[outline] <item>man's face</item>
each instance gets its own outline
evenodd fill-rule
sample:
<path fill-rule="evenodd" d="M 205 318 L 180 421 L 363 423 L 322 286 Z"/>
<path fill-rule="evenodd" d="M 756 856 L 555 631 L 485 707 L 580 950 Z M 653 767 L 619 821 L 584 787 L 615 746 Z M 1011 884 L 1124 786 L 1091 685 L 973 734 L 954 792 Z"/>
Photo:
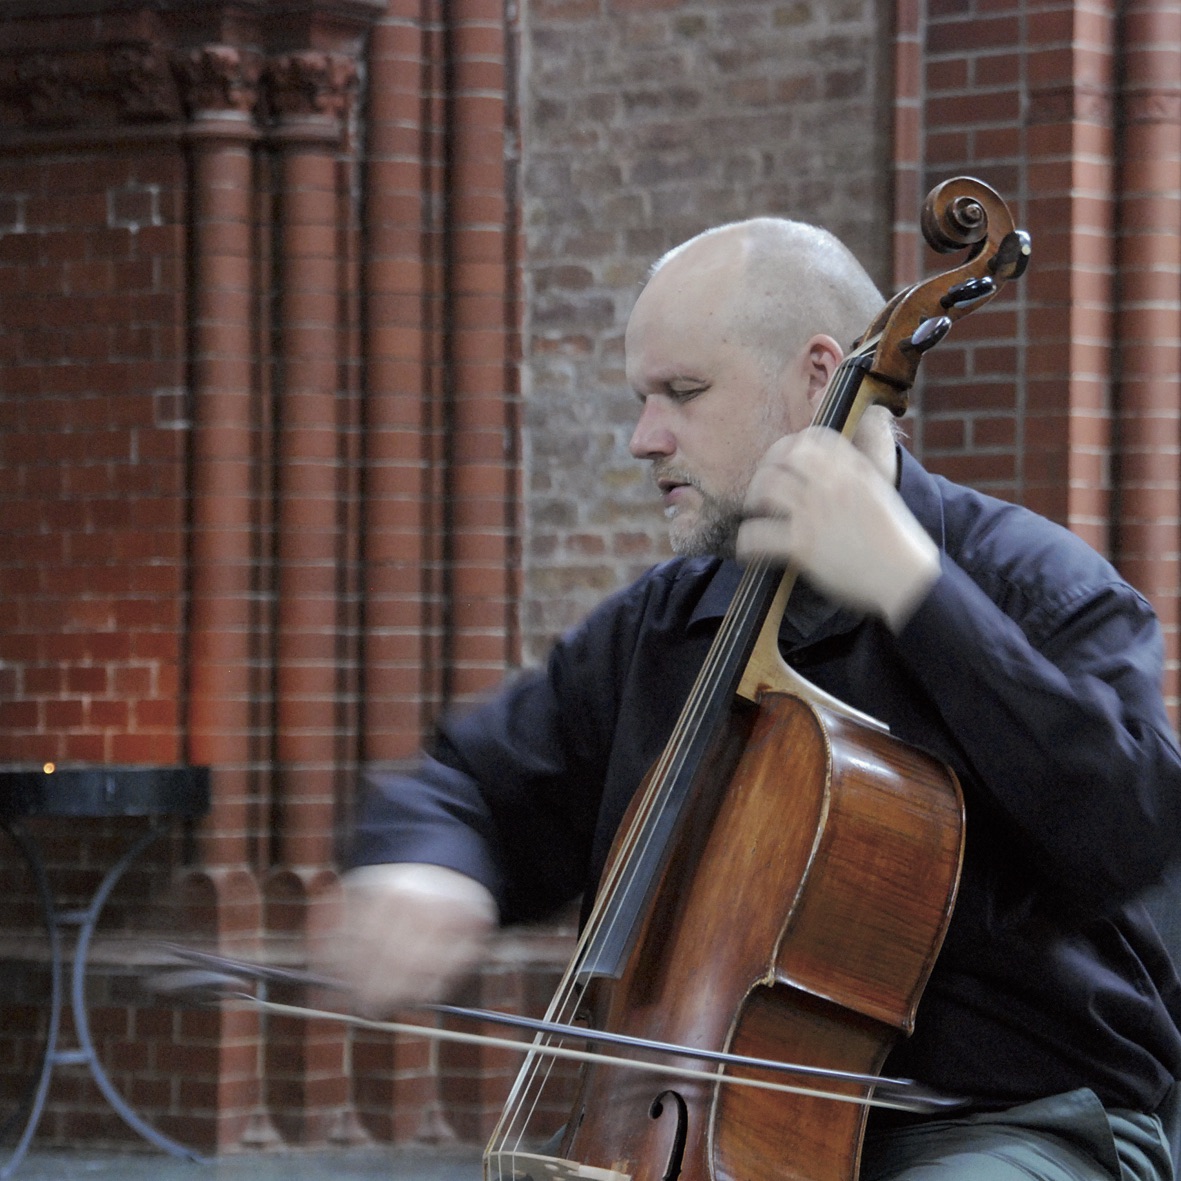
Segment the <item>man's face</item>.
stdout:
<path fill-rule="evenodd" d="M 633 455 L 652 462 L 652 475 L 662 496 L 673 551 L 686 555 L 709 554 L 732 555 L 744 498 L 752 475 L 768 447 L 780 436 L 807 426 L 810 418 L 806 386 L 797 363 L 780 372 L 770 372 L 764 359 L 740 340 L 730 320 L 731 277 L 724 272 L 703 274 L 683 257 L 668 262 L 640 295 L 626 332 L 626 372 L 643 409 L 629 445 Z"/>

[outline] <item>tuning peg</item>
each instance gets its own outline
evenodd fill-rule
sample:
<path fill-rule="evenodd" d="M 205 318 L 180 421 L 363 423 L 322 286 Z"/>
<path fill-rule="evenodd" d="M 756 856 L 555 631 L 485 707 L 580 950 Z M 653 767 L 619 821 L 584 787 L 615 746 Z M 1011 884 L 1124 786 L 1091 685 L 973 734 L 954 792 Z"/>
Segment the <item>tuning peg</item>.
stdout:
<path fill-rule="evenodd" d="M 940 300 L 941 306 L 945 308 L 971 303 L 995 293 L 997 289 L 997 284 L 995 280 L 987 276 L 968 279 L 950 288 Z"/>
<path fill-rule="evenodd" d="M 924 353 L 940 342 L 947 333 L 952 324 L 951 318 L 947 316 L 929 317 L 922 321 L 908 342 L 909 347 L 920 353 Z"/>
<path fill-rule="evenodd" d="M 1026 231 L 1014 230 L 1005 236 L 989 265 L 994 275 L 998 276 L 1002 281 L 1019 278 L 1025 271 L 1031 256 L 1031 237 Z"/>

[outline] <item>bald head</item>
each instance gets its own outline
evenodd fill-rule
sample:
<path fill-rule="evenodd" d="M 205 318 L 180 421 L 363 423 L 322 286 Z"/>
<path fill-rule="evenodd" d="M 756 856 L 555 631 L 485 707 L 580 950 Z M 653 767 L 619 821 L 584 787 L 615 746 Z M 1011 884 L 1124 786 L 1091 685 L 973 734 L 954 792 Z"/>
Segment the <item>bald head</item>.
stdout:
<path fill-rule="evenodd" d="M 845 351 L 865 330 L 884 304 L 881 294 L 853 254 L 832 233 L 804 223 L 765 216 L 710 229 L 673 249 L 655 264 L 648 286 L 683 287 L 687 296 L 694 289 L 710 299 L 737 339 L 760 355 L 770 370 L 776 371 L 794 357 L 809 338 L 818 333 L 832 337 Z"/>

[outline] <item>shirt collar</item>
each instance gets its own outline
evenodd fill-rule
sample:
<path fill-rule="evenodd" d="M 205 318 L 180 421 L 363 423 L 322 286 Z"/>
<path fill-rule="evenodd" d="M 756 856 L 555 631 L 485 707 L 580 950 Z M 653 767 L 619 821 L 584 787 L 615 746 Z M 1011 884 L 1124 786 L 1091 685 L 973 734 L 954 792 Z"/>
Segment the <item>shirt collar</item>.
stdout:
<path fill-rule="evenodd" d="M 942 496 L 937 477 L 933 476 L 904 448 L 899 447 L 899 492 L 915 517 L 936 543 L 942 552 L 946 547 L 946 534 Z"/>

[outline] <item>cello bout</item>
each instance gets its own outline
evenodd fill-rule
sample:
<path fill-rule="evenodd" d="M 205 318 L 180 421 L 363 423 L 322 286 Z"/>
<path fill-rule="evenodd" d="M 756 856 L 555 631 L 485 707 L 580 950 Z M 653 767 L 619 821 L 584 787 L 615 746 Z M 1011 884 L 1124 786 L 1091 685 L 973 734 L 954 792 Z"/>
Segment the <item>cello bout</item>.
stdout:
<path fill-rule="evenodd" d="M 791 695 L 768 692 L 754 708 L 735 712 L 734 762 L 701 767 L 702 780 L 721 779 L 724 792 L 697 791 L 683 830 L 693 855 L 671 859 L 653 902 L 659 936 L 642 941 L 621 977 L 583 997 L 588 1024 L 676 1044 L 875 1075 L 896 1039 L 908 1032 L 952 909 L 962 846 L 962 802 L 955 776 L 942 764 L 876 728 Z M 642 1079 L 607 1062 L 586 1067 L 561 1155 L 641 1181 L 854 1181 L 866 1108 L 821 1094 L 788 1094 L 691 1077 L 673 1059 L 666 1074 Z M 826 1088 L 847 1098 L 862 1099 L 870 1088 L 843 1080 Z M 743 1068 L 742 1074 L 770 1081 L 769 1072 Z M 659 1119 L 652 1100 L 666 1101 Z"/>

